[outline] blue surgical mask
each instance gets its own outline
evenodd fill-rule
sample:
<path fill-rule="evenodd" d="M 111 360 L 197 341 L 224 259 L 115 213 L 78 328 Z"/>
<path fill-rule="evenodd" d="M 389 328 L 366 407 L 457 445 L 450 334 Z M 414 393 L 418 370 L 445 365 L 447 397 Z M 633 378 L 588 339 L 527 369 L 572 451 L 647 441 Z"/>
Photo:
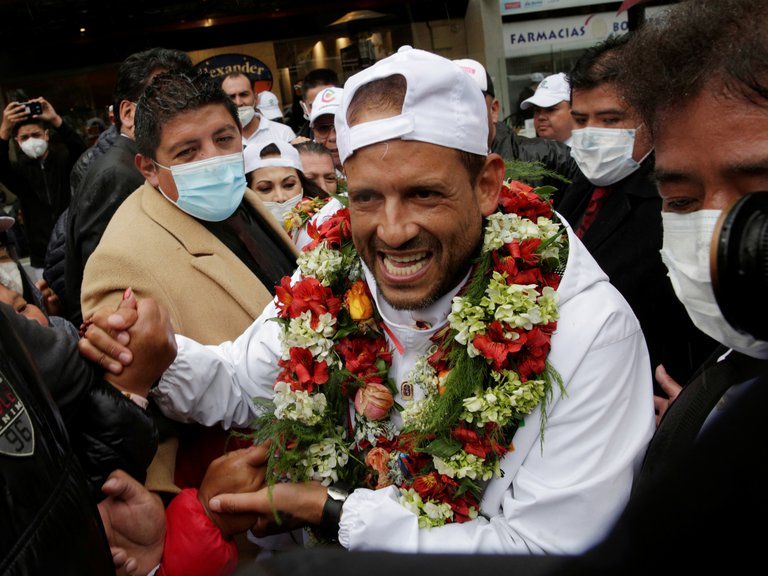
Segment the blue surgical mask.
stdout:
<path fill-rule="evenodd" d="M 161 193 L 183 211 L 198 219 L 213 222 L 223 221 L 234 213 L 244 197 L 246 186 L 243 153 L 238 153 L 214 157 L 204 160 L 167 167 L 155 162 L 156 166 L 170 171 L 175 182 L 179 198 L 173 202 L 160 188 Z"/>

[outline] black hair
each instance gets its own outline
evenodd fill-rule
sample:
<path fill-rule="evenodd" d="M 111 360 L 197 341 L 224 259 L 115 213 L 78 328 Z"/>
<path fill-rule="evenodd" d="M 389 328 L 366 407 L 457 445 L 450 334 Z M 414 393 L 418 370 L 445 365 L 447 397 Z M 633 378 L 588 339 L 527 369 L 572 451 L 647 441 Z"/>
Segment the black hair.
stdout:
<path fill-rule="evenodd" d="M 44 130 L 48 130 L 51 128 L 50 124 L 46 121 L 39 118 L 27 118 L 13 125 L 12 130 L 12 137 L 16 137 L 20 128 L 27 125 L 38 125 Z"/>
<path fill-rule="evenodd" d="M 113 105 L 116 129 L 120 130 L 121 126 L 120 113 L 120 102 L 127 100 L 133 102 L 137 102 L 143 91 L 155 74 L 165 72 L 173 72 L 191 74 L 193 67 L 190 57 L 184 52 L 179 50 L 156 47 L 130 55 L 120 65 L 113 95 Z"/>
<path fill-rule="evenodd" d="M 191 77 L 184 74 L 166 73 L 154 77 L 144 91 L 138 101 L 135 119 L 135 139 L 139 152 L 146 157 L 155 159 L 156 151 L 160 143 L 162 127 L 167 122 L 181 113 L 198 109 L 211 104 L 220 104 L 224 106 L 239 128 L 240 127 L 236 105 L 223 91 L 218 83 L 205 74 L 201 74 Z"/>
<path fill-rule="evenodd" d="M 621 69 L 622 63 L 621 53 L 630 37 L 630 33 L 619 36 L 612 36 L 585 51 L 578 59 L 569 73 L 568 78 L 571 90 L 578 89 L 588 90 L 607 83 L 615 82 Z"/>
<path fill-rule="evenodd" d="M 487 88 L 483 93 L 491 98 L 495 98 L 495 92 L 494 85 L 492 79 L 486 68 L 485 72 L 486 76 Z"/>
<path fill-rule="evenodd" d="M 312 197 L 327 197 L 328 195 L 313 182 L 306 177 L 302 170 L 296 169 L 303 191 L 303 196 Z M 260 151 L 259 156 L 262 159 L 272 156 L 282 157 L 282 154 L 278 146 L 273 143 L 267 145 Z M 251 175 L 257 170 L 253 170 L 245 174 L 250 187 L 251 181 Z"/>
<path fill-rule="evenodd" d="M 333 160 L 333 156 L 331 152 L 327 147 L 320 143 L 310 140 L 294 145 L 294 146 L 300 154 L 303 152 L 320 155 L 326 155 Z"/>
<path fill-rule="evenodd" d="M 337 74 L 334 70 L 326 68 L 319 68 L 309 72 L 304 78 L 301 85 L 302 95 L 305 95 L 307 91 L 318 86 L 339 86 L 339 79 Z"/>
<path fill-rule="evenodd" d="M 678 114 L 682 102 L 692 100 L 709 86 L 722 96 L 751 102 L 757 105 L 768 106 L 768 3 L 763 0 L 699 0 L 682 2 L 668 8 L 663 16 L 649 20 L 634 33 L 624 52 L 624 62 L 619 78 L 619 87 L 653 132 L 665 114 L 673 111 Z"/>

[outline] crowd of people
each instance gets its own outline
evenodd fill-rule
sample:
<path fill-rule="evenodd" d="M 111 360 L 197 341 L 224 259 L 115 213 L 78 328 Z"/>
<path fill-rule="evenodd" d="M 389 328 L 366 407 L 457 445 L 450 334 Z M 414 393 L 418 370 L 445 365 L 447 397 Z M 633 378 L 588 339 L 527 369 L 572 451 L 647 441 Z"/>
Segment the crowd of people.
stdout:
<path fill-rule="evenodd" d="M 493 80 L 478 60 L 455 60 L 406 46 L 341 82 L 331 70 L 314 70 L 303 81 L 305 124 L 297 132 L 282 122 L 274 93 L 254 93 L 251 78 L 237 72 L 218 80 L 195 73 L 187 54 L 159 47 L 130 55 L 120 66 L 114 97 L 115 124 L 87 148 L 44 97 L 37 112 L 13 101 L 4 109 L 0 137 L 0 180 L 23 201 L 25 224 L 34 232 L 32 272 L 18 261 L 13 217 L 0 217 L 0 452 L 1 574 L 269 574 L 419 571 L 548 574 L 666 573 L 683 566 L 705 572 L 724 565 L 737 571 L 757 561 L 763 532 L 753 527 L 767 511 L 759 476 L 768 361 L 764 275 L 768 177 L 768 7 L 758 0 L 683 0 L 637 30 L 588 48 L 571 70 L 543 78 L 520 106 L 532 110 L 537 138 L 522 137 L 500 125 Z M 68 146 L 47 146 L 53 129 Z M 745 298 L 723 291 L 734 282 Z M 732 315 L 734 309 L 753 319 L 745 324 Z M 740 234 L 745 221 L 758 231 Z"/>

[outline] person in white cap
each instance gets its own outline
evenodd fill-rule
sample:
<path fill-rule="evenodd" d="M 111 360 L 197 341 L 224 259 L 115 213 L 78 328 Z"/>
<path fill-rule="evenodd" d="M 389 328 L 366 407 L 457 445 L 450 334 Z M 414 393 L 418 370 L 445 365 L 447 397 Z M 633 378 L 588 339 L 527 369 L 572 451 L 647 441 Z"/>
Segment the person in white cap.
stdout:
<path fill-rule="evenodd" d="M 534 126 L 538 137 L 556 140 L 570 145 L 573 120 L 571 116 L 570 93 L 570 88 L 567 76 L 564 72 L 545 77 L 539 84 L 534 95 L 521 103 L 521 109 L 526 110 L 532 107 L 534 111 Z"/>
<path fill-rule="evenodd" d="M 262 115 L 270 120 L 281 123 L 284 123 L 284 119 L 277 96 L 272 91 L 261 91 L 258 95 L 256 108 Z"/>
<path fill-rule="evenodd" d="M 256 430 L 258 438 L 270 437 L 274 448 L 267 478 L 270 486 L 254 493 L 213 497 L 208 506 L 217 513 L 257 512 L 262 515 L 252 529 L 258 535 L 307 525 L 321 538 L 336 538 L 345 549 L 414 552 L 552 553 L 581 551 L 600 537 L 628 500 L 633 477 L 654 427 L 649 363 L 643 335 L 632 312 L 572 232 L 528 186 L 505 183 L 502 157 L 488 153 L 487 109 L 477 85 L 452 61 L 431 53 L 406 47 L 348 79 L 335 121 L 340 155 L 348 176 L 348 207 L 314 224 L 316 242 L 302 253 L 298 272 L 282 281 L 277 298 L 241 337 L 217 348 L 177 336 L 178 356 L 152 393 L 164 412 L 176 418 L 245 425 L 261 414 Z M 146 347 L 133 350 L 132 368 L 140 366 L 151 353 Z M 275 402 L 265 413 L 255 409 L 254 397 Z M 549 242 L 546 259 L 534 255 L 542 237 Z M 561 277 L 558 268 L 567 249 L 567 267 Z M 129 351 L 117 342 L 114 350 Z"/>
<path fill-rule="evenodd" d="M 241 72 L 233 72 L 228 74 L 222 79 L 221 86 L 224 91 L 235 103 L 238 108 L 238 114 L 242 128 L 242 135 L 243 145 L 247 146 L 259 142 L 279 140 L 289 142 L 297 136 L 289 126 L 269 119 L 262 113 L 256 111 L 256 97 L 250 78 Z"/>
<path fill-rule="evenodd" d="M 337 134 L 334 123 L 335 116 L 340 106 L 344 91 L 341 87 L 329 87 L 319 91 L 313 102 L 309 119 L 315 142 L 320 143 L 330 150 L 333 157 L 336 170 L 341 173 L 342 166 L 337 145 Z"/>
<path fill-rule="evenodd" d="M 485 98 L 488 112 L 490 149 L 507 160 L 515 160 L 540 163 L 547 169 L 552 171 L 570 181 L 580 173 L 578 166 L 571 156 L 568 146 L 560 142 L 543 138 L 529 138 L 518 134 L 509 128 L 505 122 L 497 121 L 500 102 L 496 98 L 492 78 L 483 65 L 475 60 L 466 58 L 453 61 L 476 82 Z M 550 185 L 559 188 L 563 187 L 564 180 L 548 176 L 529 180 L 529 184 L 536 186 Z M 551 198 L 556 209 L 561 197 L 560 190 Z"/>
<path fill-rule="evenodd" d="M 263 145 L 247 147 L 244 152 L 245 174 L 250 188 L 255 191 L 259 199 L 275 218 L 296 241 L 299 230 L 314 213 L 325 204 L 328 195 L 305 176 L 302 161 L 298 150 L 291 144 L 280 142 L 269 142 Z M 303 218 L 296 214 L 293 209 L 301 204 Z"/>

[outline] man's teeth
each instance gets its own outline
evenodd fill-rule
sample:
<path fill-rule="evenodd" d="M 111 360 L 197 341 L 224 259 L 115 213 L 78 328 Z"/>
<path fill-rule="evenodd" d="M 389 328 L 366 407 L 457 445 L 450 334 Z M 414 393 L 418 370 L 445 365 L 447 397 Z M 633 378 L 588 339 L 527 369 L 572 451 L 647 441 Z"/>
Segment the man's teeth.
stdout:
<path fill-rule="evenodd" d="M 427 261 L 427 252 L 408 255 L 384 255 L 383 262 L 387 272 L 393 275 L 406 276 L 417 272 L 424 267 Z M 410 262 L 415 262 L 411 265 L 406 265 Z"/>

